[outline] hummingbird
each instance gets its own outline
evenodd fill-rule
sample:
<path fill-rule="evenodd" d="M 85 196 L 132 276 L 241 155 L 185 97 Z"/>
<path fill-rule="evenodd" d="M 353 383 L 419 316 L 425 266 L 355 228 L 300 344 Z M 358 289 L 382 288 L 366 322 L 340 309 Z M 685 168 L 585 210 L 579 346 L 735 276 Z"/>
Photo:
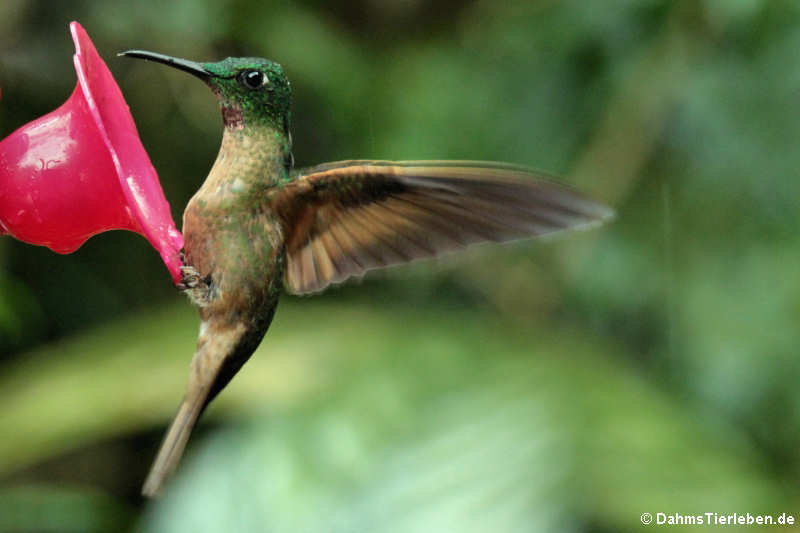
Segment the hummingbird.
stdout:
<path fill-rule="evenodd" d="M 220 150 L 207 178 L 188 203 L 183 216 L 184 265 L 178 286 L 199 309 L 201 323 L 185 395 L 141 490 L 147 498 L 157 495 L 180 461 L 191 432 L 207 405 L 219 394 L 259 346 L 273 318 L 281 291 L 302 295 L 312 294 L 374 269 L 431 257 L 481 242 L 501 242 L 597 225 L 613 216 L 612 210 L 530 169 L 510 164 L 474 161 L 412 161 L 350 160 L 295 170 L 290 129 L 291 87 L 282 67 L 277 62 L 255 57 L 231 57 L 218 62 L 196 62 L 142 50 L 131 50 L 119 54 L 161 63 L 188 73 L 204 81 L 219 101 L 224 129 Z"/>

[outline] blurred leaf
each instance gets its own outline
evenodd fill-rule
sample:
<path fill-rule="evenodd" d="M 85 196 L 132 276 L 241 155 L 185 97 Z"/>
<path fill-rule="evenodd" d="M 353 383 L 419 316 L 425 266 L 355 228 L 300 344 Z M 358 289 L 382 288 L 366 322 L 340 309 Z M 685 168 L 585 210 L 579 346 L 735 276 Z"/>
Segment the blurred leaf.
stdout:
<path fill-rule="evenodd" d="M 72 488 L 33 485 L 0 488 L 0 532 L 19 533 L 104 533 L 110 531 L 125 531 L 129 529 L 124 524 L 131 524 L 132 510 L 97 492 Z"/>
<path fill-rule="evenodd" d="M 678 510 L 691 514 L 727 507 L 774 512 L 791 508 L 781 485 L 765 481 L 754 464 L 755 448 L 732 427 L 652 391 L 643 378 L 621 370 L 597 348 L 570 338 L 570 333 L 523 332 L 487 320 L 479 324 L 462 315 L 459 327 L 423 313 L 406 323 L 402 340 L 385 331 L 398 351 L 378 348 L 354 370 L 337 377 L 324 397 L 275 410 L 213 436 L 188 463 L 164 500 L 156 504 L 145 524 L 144 531 L 216 531 L 231 523 L 240 531 L 450 531 L 569 531 L 589 522 L 610 530 L 626 529 L 643 512 Z M 362 336 L 371 335 L 378 313 L 362 324 Z"/>

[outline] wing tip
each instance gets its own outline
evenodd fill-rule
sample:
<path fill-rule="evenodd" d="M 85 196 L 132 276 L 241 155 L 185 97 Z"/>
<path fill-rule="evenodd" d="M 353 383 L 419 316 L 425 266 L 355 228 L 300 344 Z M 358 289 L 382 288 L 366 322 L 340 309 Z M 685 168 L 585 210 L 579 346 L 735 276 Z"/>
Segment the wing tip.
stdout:
<path fill-rule="evenodd" d="M 612 222 L 616 219 L 616 213 L 614 209 L 600 203 L 595 202 L 591 202 L 591 208 L 584 210 L 576 217 L 574 221 L 564 226 L 542 235 L 539 238 L 557 237 L 564 233 L 581 232 L 590 231 Z"/>
<path fill-rule="evenodd" d="M 599 224 L 603 224 L 613 222 L 616 218 L 616 211 L 612 208 L 602 203 L 591 201 L 592 204 L 589 215 Z"/>

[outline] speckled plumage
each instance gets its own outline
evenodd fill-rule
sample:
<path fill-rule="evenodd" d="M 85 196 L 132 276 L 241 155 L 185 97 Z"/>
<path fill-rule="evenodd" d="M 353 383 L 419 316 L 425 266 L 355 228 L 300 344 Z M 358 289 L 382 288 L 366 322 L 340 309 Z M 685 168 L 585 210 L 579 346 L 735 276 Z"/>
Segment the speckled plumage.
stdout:
<path fill-rule="evenodd" d="M 234 329 L 242 323 L 246 326 L 241 343 L 241 355 L 219 361 L 220 353 L 209 353 L 195 359 L 195 364 L 204 364 L 222 370 L 228 359 L 235 359 L 238 368 L 257 346 L 266 331 L 278 299 L 285 262 L 282 227 L 276 215 L 263 207 L 264 188 L 270 176 L 277 180 L 287 175 L 284 160 L 285 146 L 274 146 L 272 132 L 266 127 L 248 131 L 226 128 L 218 157 L 207 179 L 190 201 L 184 213 L 185 262 L 203 275 L 204 283 L 186 290 L 190 297 L 199 307 L 204 329 L 199 342 L 203 342 L 203 337 L 218 335 L 220 330 Z M 231 374 L 225 379 L 216 379 L 206 403 L 230 380 Z"/>
<path fill-rule="evenodd" d="M 204 408 L 240 369 L 260 343 L 272 319 L 282 287 L 296 294 L 314 293 L 370 270 L 433 256 L 480 242 L 499 242 L 594 225 L 612 215 L 610 210 L 526 168 L 500 163 L 445 161 L 394 162 L 353 160 L 326 164 L 293 173 L 289 130 L 290 86 L 279 64 L 260 58 L 230 58 L 217 63 L 196 63 L 149 52 L 131 51 L 124 55 L 154 60 L 190 72 L 207 82 L 219 100 L 225 127 L 220 153 L 205 182 L 190 201 L 184 213 L 185 263 L 182 288 L 199 308 L 202 322 L 183 402 L 167 434 L 143 488 L 145 496 L 155 495 L 178 463 L 192 429 Z"/>

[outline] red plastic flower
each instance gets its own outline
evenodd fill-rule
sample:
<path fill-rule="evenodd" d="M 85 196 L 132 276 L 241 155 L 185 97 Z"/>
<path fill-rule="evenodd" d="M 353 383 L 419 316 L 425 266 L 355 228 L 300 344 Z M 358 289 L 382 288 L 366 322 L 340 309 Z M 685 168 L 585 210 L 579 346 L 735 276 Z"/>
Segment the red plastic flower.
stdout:
<path fill-rule="evenodd" d="M 142 144 L 127 105 L 117 84 L 83 28 L 75 21 L 69 26 L 77 52 L 73 56 L 78 82 L 70 98 L 56 110 L 23 126 L 0 142 L 0 234 L 7 233 L 25 242 L 46 246 L 59 253 L 72 253 L 91 236 L 111 229 L 124 229 L 142 234 L 158 251 L 175 281 L 180 279 L 180 251 L 183 246 L 183 237 L 176 227 L 156 173 Z"/>

